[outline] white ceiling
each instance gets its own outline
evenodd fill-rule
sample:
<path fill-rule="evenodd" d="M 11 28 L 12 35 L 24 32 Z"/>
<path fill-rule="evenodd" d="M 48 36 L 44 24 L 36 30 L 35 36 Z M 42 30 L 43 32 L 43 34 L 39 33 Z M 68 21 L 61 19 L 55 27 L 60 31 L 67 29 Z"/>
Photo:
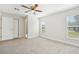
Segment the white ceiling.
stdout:
<path fill-rule="evenodd" d="M 37 9 L 44 11 L 40 13 L 37 13 L 36 16 L 38 17 L 42 17 L 46 15 L 60 11 L 72 8 L 77 6 L 79 5 L 73 4 L 74 5 L 70 4 L 39 4 L 38 8 Z M 24 13 L 24 11 L 29 10 L 20 6 L 22 5 L 18 4 L 0 4 L 0 11 L 9 13 L 13 13 L 23 15 L 27 15 L 29 13 Z M 13 9 L 15 8 L 19 8 L 20 10 L 21 11 L 17 11 Z M 26 4 L 26 6 L 30 6 L 32 4 Z"/>

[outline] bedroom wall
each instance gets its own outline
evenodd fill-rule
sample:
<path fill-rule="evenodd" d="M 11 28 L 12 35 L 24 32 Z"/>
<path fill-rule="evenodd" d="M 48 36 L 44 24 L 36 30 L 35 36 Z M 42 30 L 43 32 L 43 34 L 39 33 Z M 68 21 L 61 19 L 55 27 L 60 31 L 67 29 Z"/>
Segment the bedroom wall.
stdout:
<path fill-rule="evenodd" d="M 34 38 L 39 36 L 39 20 L 38 19 L 34 14 L 30 13 L 28 16 L 28 38 Z"/>
<path fill-rule="evenodd" d="M 2 26 L 1 14 L 0 15 L 0 41 L 2 38 L 1 39 L 2 33 L 2 28 L 1 30 Z"/>
<path fill-rule="evenodd" d="M 40 21 L 40 37 L 47 38 L 53 40 L 59 41 L 62 42 L 74 45 L 79 47 L 79 40 L 76 40 L 68 39 L 67 36 L 66 24 L 67 26 L 66 21 L 66 17 L 69 16 L 75 15 L 79 15 L 79 8 L 78 7 L 68 10 L 63 11 L 52 14 L 49 15 L 41 18 L 39 19 Z M 44 24 L 45 24 L 45 32 L 42 32 L 41 25 Z"/>

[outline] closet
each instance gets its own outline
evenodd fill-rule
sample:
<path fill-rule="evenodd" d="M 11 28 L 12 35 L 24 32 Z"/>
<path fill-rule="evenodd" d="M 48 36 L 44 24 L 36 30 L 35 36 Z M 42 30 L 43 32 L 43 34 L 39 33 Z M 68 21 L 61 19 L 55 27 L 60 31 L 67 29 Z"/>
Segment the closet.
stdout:
<path fill-rule="evenodd" d="M 0 41 L 3 40 L 9 40 L 17 38 L 25 37 L 25 33 L 26 35 L 25 30 L 25 19 L 21 17 L 7 16 L 2 15 L 0 21 Z"/>

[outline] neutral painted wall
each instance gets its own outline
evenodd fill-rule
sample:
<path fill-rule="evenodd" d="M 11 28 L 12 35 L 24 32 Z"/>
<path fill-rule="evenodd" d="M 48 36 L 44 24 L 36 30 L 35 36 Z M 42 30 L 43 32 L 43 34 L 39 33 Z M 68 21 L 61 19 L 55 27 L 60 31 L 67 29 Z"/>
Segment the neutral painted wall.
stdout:
<path fill-rule="evenodd" d="M 48 15 L 48 16 L 40 18 L 40 36 L 46 38 L 58 41 L 63 42 L 70 44 L 72 44 L 78 46 L 79 46 L 79 40 L 75 40 L 69 39 L 67 37 L 67 32 L 66 25 L 67 27 L 66 20 L 67 15 L 68 16 L 79 15 L 79 8 L 77 7 L 69 10 L 67 10 L 60 12 Z M 42 32 L 41 27 L 42 23 L 45 24 L 45 32 Z"/>
<path fill-rule="evenodd" d="M 1 41 L 2 32 L 2 28 L 1 30 L 2 26 L 2 20 L 0 18 L 0 39 Z"/>
<path fill-rule="evenodd" d="M 38 20 L 39 22 L 38 18 L 35 18 L 37 17 L 33 14 L 29 14 L 28 17 L 28 38 L 33 38 L 39 36 L 39 23 Z"/>
<path fill-rule="evenodd" d="M 1 27 L 2 29 L 2 24 L 1 13 L 0 15 L 0 41 L 2 38 L 2 30 Z"/>

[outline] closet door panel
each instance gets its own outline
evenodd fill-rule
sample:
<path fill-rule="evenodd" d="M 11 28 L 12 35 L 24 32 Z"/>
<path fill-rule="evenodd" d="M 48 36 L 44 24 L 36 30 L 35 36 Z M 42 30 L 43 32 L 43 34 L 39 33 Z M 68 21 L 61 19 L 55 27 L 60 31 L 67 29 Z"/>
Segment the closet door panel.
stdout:
<path fill-rule="evenodd" d="M 5 21 L 4 17 L 2 17 L 2 40 L 6 40 L 7 36 L 6 38 L 6 19 Z"/>
<path fill-rule="evenodd" d="M 2 40 L 14 39 L 13 38 L 13 18 L 11 17 L 2 17 Z"/>
<path fill-rule="evenodd" d="M 25 20 L 23 19 L 19 19 L 19 36 L 20 38 L 25 37 Z"/>
<path fill-rule="evenodd" d="M 14 31 L 14 38 L 18 38 L 19 36 L 19 20 L 18 19 L 14 19 L 14 27 L 13 25 Z"/>

